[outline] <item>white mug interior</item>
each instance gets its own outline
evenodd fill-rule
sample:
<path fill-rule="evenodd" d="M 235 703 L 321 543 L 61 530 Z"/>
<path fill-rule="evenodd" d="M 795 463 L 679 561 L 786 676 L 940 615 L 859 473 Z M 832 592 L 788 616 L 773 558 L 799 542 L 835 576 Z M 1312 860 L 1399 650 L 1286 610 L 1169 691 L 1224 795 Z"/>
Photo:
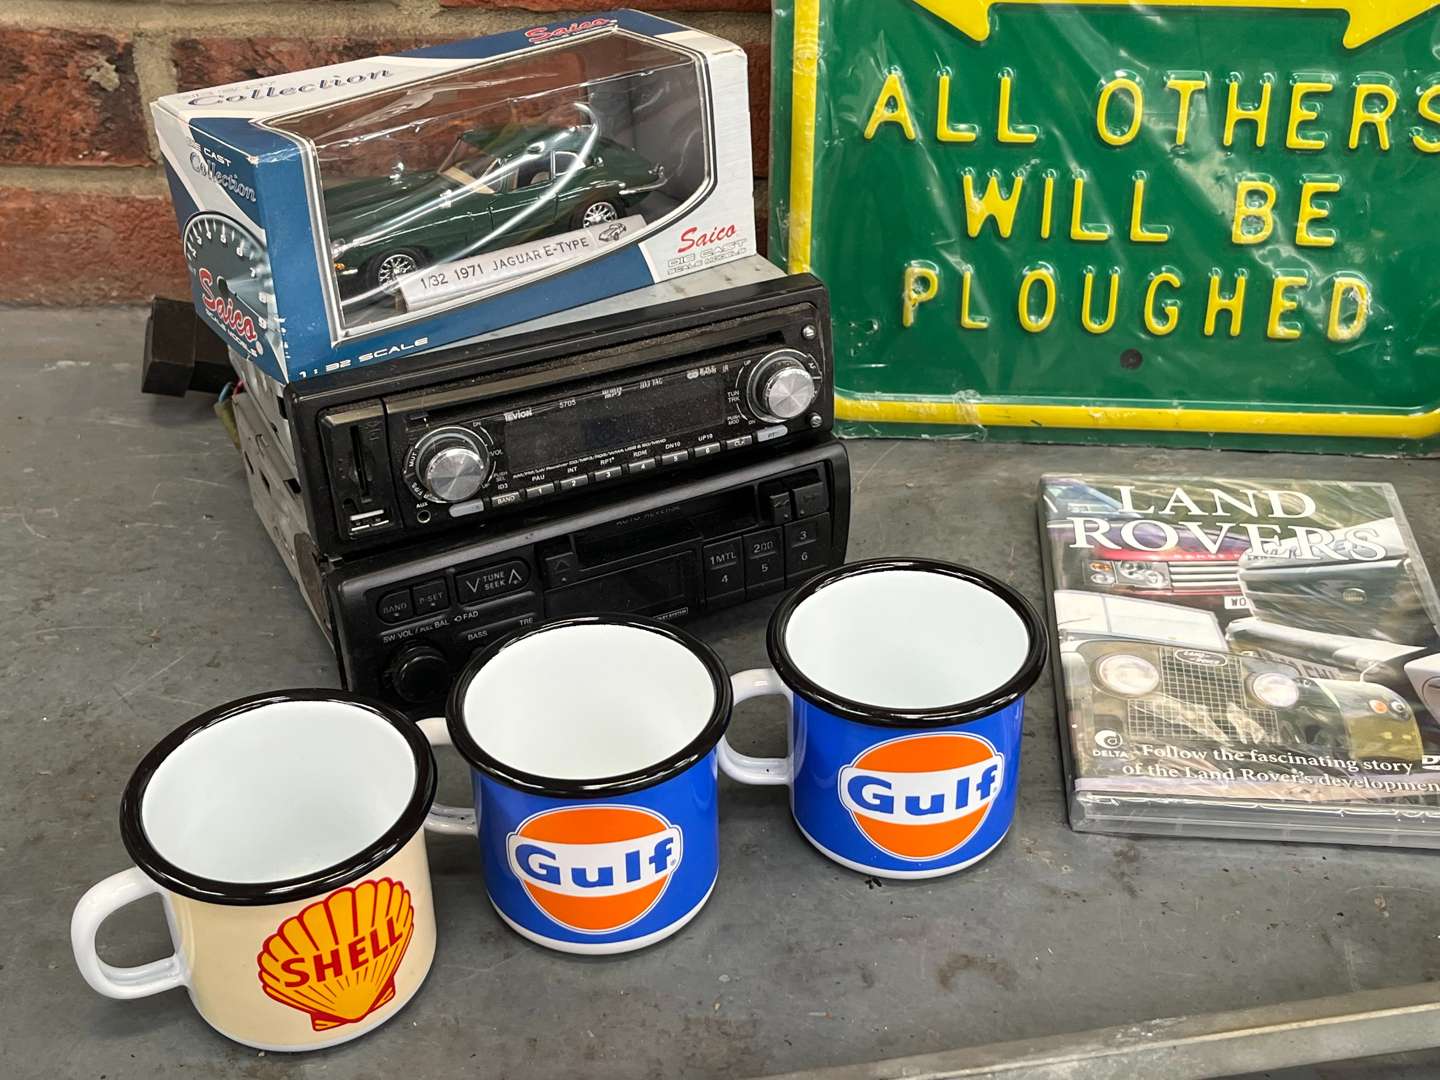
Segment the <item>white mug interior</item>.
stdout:
<path fill-rule="evenodd" d="M 223 719 L 190 736 L 160 763 L 145 788 L 140 805 L 142 829 L 160 857 L 183 870 L 215 881 L 252 884 L 287 881 L 338 865 L 380 840 L 402 815 L 413 796 L 417 779 L 414 753 L 401 733 L 381 715 L 345 701 L 281 701 L 266 702 Z"/>
<path fill-rule="evenodd" d="M 1022 669 L 1032 646 L 1024 619 L 1002 597 L 980 585 L 937 571 L 895 568 L 850 574 L 822 586 L 794 607 L 784 631 L 784 648 L 798 671 L 827 693 L 879 710 L 938 710 L 969 703 L 1003 687 Z"/>
<path fill-rule="evenodd" d="M 686 748 L 707 727 L 715 708 L 716 691 L 709 669 L 691 649 L 662 633 L 626 624 L 582 623 L 543 628 L 502 648 L 472 676 L 461 701 L 463 724 L 478 747 L 504 766 L 542 778 L 571 781 L 594 781 L 633 773 L 660 764 Z"/>

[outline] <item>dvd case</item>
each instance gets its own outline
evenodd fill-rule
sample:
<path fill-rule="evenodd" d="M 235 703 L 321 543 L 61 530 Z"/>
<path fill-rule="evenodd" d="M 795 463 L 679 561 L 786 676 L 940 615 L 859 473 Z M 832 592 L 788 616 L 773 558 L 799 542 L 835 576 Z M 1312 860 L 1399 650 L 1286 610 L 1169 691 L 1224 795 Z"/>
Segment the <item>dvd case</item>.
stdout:
<path fill-rule="evenodd" d="M 1084 831 L 1440 848 L 1440 605 L 1392 486 L 1368 482 L 1050 475 L 1041 480 L 1038 514 L 1050 618 L 1057 634 L 1053 658 L 1071 826 Z"/>

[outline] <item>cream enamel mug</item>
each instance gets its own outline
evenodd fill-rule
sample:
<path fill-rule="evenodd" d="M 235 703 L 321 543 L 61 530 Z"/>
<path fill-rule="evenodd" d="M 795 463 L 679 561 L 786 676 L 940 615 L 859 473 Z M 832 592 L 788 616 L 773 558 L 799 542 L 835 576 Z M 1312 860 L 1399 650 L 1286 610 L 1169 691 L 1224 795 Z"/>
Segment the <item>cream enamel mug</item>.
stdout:
<path fill-rule="evenodd" d="M 430 968 L 435 950 L 435 925 L 423 828 L 437 784 L 433 754 L 419 730 L 396 711 L 343 692 L 301 690 L 246 697 L 184 723 L 145 756 L 128 783 L 121 805 L 122 838 L 135 865 L 96 884 L 81 898 L 72 917 L 72 945 L 81 973 L 96 992 L 130 1000 L 183 986 L 202 1017 L 221 1034 L 255 1048 L 283 1051 L 311 1050 L 348 1041 L 385 1022 L 415 994 Z M 119 969 L 99 959 L 94 938 L 101 925 L 114 911 L 151 893 L 161 895 L 175 953 L 146 965 Z"/>

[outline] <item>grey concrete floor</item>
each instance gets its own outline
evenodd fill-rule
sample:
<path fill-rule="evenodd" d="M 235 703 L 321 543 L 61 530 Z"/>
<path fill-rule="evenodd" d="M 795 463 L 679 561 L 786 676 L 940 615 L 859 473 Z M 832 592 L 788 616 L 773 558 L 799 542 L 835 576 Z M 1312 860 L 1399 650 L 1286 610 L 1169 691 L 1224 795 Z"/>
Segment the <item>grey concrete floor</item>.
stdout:
<path fill-rule="evenodd" d="M 0 311 L 0 723 L 5 778 L 0 790 L 0 1075 L 8 1077 L 536 1077 L 727 1077 L 853 1062 L 1440 978 L 1440 856 L 1396 851 L 1074 835 L 1066 828 L 1050 683 L 1029 698 L 1018 827 L 993 858 L 948 881 L 878 887 L 818 857 L 789 825 L 779 790 L 724 787 L 722 877 L 707 910 L 675 940 L 629 958 L 596 961 L 559 956 L 528 944 L 502 926 L 483 899 L 475 850 L 461 840 L 431 839 L 441 950 L 423 991 L 391 1024 L 355 1044 L 302 1058 L 258 1054 L 210 1032 L 178 991 L 132 1003 L 103 999 L 84 986 L 69 955 L 69 910 L 89 884 L 127 865 L 116 824 L 119 793 L 145 749 L 198 710 L 264 688 L 335 684 L 332 659 L 248 504 L 240 461 L 204 398 L 144 399 L 138 392 L 142 315 L 132 310 L 41 312 Z M 1440 570 L 1436 463 L 962 444 L 851 443 L 856 493 L 851 555 L 920 554 L 974 563 L 1041 599 L 1032 487 L 1045 469 L 1380 477 L 1396 483 L 1432 567 Z M 100 938 L 106 959 L 127 965 L 169 954 L 158 902 L 146 901 L 114 917 Z M 714 616 L 695 626 L 735 669 L 761 664 L 766 603 Z M 1287 1072 L 1299 1077 L 1421 1077 L 1440 1073 L 1440 1055 Z M 737 719 L 741 747 L 772 753 L 782 746 L 779 712 L 756 705 Z M 444 761 L 441 797 L 463 799 L 462 769 Z"/>

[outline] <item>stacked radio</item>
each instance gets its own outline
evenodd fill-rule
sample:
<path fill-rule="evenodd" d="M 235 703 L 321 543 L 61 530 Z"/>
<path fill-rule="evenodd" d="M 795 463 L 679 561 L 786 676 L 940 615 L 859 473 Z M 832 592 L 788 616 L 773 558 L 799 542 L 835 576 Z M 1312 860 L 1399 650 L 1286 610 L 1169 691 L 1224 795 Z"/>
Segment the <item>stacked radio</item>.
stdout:
<path fill-rule="evenodd" d="M 823 287 L 809 275 L 784 276 L 758 257 L 724 268 L 588 306 L 549 326 L 513 328 L 482 341 L 281 385 L 237 353 L 231 355 L 247 391 L 232 398 L 254 505 L 335 649 L 345 686 L 419 713 L 433 711 L 470 655 L 510 632 L 551 617 L 620 611 L 674 620 L 781 591 L 844 559 L 849 524 L 849 481 L 846 454 L 834 436 L 828 303 Z"/>

